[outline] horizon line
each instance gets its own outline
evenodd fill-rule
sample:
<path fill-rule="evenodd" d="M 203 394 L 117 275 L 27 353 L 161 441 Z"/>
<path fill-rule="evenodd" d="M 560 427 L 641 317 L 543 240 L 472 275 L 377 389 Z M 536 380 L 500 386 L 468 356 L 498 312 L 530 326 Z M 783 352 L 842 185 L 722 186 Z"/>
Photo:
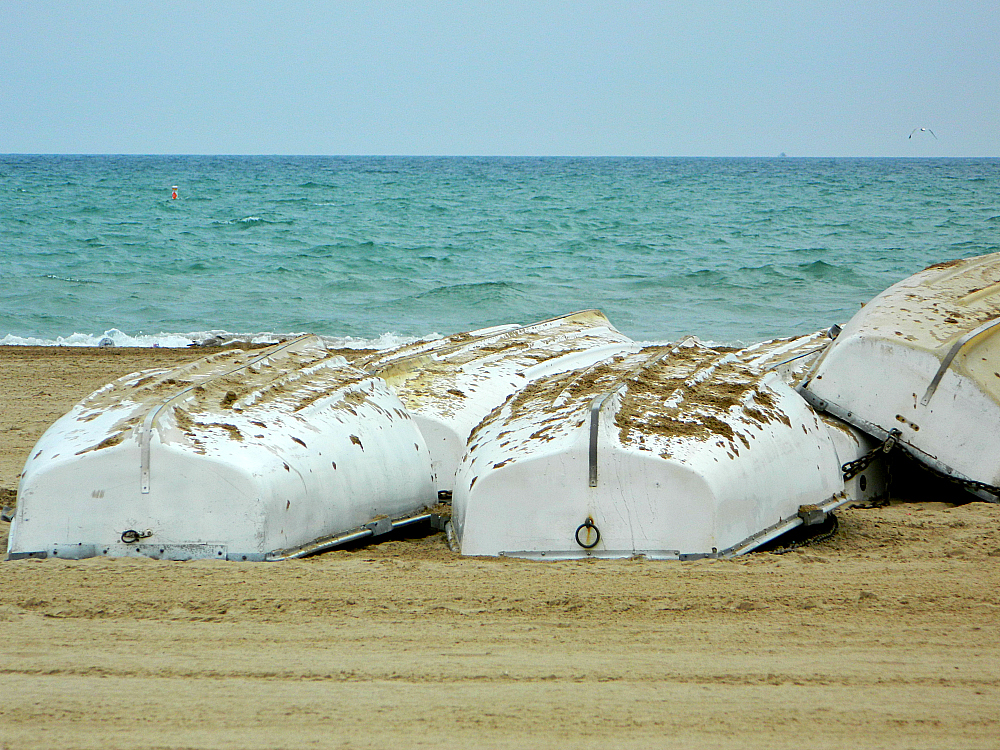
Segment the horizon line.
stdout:
<path fill-rule="evenodd" d="M 827 155 L 823 156 L 813 155 L 763 154 L 753 155 L 647 155 L 601 154 L 471 154 L 341 153 L 245 153 L 225 152 L 221 153 L 173 152 L 26 152 L 1 152 L 0 156 L 62 156 L 85 157 L 237 157 L 340 158 L 483 159 L 776 159 L 944 159 L 1000 159 L 1000 156 L 972 155 Z"/>

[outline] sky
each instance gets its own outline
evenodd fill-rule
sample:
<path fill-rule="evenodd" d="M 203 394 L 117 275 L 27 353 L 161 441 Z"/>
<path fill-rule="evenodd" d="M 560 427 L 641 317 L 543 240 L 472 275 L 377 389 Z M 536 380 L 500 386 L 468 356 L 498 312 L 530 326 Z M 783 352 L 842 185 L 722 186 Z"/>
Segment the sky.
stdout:
<path fill-rule="evenodd" d="M 576 0 L 445 1 L 149 0 L 1 0 L 0 5 L 0 153 L 731 156 L 1000 156 L 1000 17 L 995 0 L 692 1 Z"/>

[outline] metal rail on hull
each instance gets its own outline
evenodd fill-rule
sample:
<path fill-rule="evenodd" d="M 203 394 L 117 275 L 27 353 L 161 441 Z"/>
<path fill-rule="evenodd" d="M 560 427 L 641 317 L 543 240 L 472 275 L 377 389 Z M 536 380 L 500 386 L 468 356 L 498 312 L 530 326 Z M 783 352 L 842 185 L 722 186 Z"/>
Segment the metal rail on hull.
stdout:
<path fill-rule="evenodd" d="M 591 550 L 587 549 L 550 551 L 514 550 L 500 551 L 498 556 L 540 560 L 554 560 L 592 558 L 605 559 L 644 558 L 652 560 L 669 560 L 690 561 L 702 559 L 728 559 L 748 553 L 801 525 L 812 525 L 807 519 L 810 515 L 824 519 L 831 512 L 850 502 L 852 498 L 842 492 L 831 497 L 824 502 L 810 506 L 807 512 L 804 505 L 795 516 L 783 517 L 772 525 L 721 551 L 714 549 L 710 552 L 685 553 L 678 550 Z"/>
<path fill-rule="evenodd" d="M 957 355 L 967 344 L 1000 324 L 1000 318 L 983 324 L 964 335 L 955 342 L 943 360 L 938 370 L 929 385 L 921 401 L 922 406 L 927 406 L 947 370 Z"/>
<path fill-rule="evenodd" d="M 204 380 L 190 386 L 169 397 L 150 409 L 143 422 L 140 434 L 140 488 L 142 494 L 150 494 L 150 447 L 153 429 L 156 421 L 163 410 L 182 397 L 198 388 L 221 378 L 252 366 L 310 338 L 309 334 L 292 340 L 275 348 L 271 348 L 265 353 L 241 365 L 209 377 Z"/>
<path fill-rule="evenodd" d="M 598 487 L 598 441 L 600 416 L 605 404 L 625 387 L 628 380 L 653 367 L 667 357 L 677 352 L 686 344 L 692 341 L 696 337 L 690 336 L 665 351 L 658 351 L 641 364 L 622 374 L 617 385 L 605 393 L 594 398 L 590 406 L 589 463 L 589 487 Z"/>
<path fill-rule="evenodd" d="M 808 403 L 817 410 L 824 412 L 856 428 L 880 441 L 885 441 L 889 435 L 889 431 L 862 418 L 850 410 L 821 398 L 810 391 L 803 385 L 796 389 Z M 902 437 L 895 444 L 909 455 L 946 479 L 953 480 L 960 484 L 970 484 L 978 482 L 954 469 L 937 458 L 912 445 Z M 985 501 L 995 503 L 1000 502 L 1000 495 L 984 490 L 966 486 L 967 491 Z"/>
<path fill-rule="evenodd" d="M 423 511 L 417 514 L 396 519 L 384 518 L 371 522 L 351 531 L 319 539 L 294 548 L 269 552 L 264 557 L 265 561 L 271 562 L 302 558 L 324 552 L 364 538 L 384 535 L 400 528 L 429 520 L 433 528 L 443 530 L 447 516 L 429 511 Z"/>

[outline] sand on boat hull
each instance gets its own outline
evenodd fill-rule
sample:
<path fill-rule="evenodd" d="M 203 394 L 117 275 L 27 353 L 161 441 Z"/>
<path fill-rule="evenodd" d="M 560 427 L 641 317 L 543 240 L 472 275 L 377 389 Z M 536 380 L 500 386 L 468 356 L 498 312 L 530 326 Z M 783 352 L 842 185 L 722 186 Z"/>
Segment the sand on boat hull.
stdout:
<path fill-rule="evenodd" d="M 880 441 L 888 439 L 937 472 L 963 482 L 966 489 L 983 499 L 996 502 L 1000 493 L 1000 440 L 996 428 L 1000 419 L 1000 253 L 935 265 L 889 288 L 863 307 L 848 323 L 799 389 L 814 406 L 858 427 Z"/>
<path fill-rule="evenodd" d="M 841 465 L 866 453 L 875 444 L 860 432 L 821 418 L 791 387 L 790 382 L 827 343 L 822 333 L 790 341 L 771 342 L 736 352 L 718 352 L 693 340 L 671 348 L 651 348 L 606 360 L 591 367 L 542 380 L 518 393 L 476 430 L 457 478 L 452 525 L 462 554 L 547 558 L 642 556 L 673 559 L 738 554 L 804 523 L 818 522 L 829 511 L 849 501 L 875 498 L 885 487 L 877 464 L 862 478 L 845 482 Z"/>
<path fill-rule="evenodd" d="M 332 356 L 317 337 L 306 337 L 259 353 L 227 351 L 175 369 L 143 372 L 125 377 L 91 395 L 48 429 L 31 452 L 21 482 L 8 550 L 10 557 L 39 556 L 74 557 L 143 555 L 171 559 L 214 558 L 261 561 L 271 551 L 303 545 L 321 536 L 346 531 L 378 518 L 408 515 L 435 502 L 428 452 L 417 427 L 384 382 L 351 367 L 340 357 Z"/>
<path fill-rule="evenodd" d="M 358 362 L 358 366 L 385 379 L 406 406 L 422 433 L 431 452 L 433 469 L 439 492 L 451 492 L 454 486 L 456 472 L 465 455 L 469 436 L 479 423 L 510 396 L 534 381 L 552 374 L 580 368 L 622 352 L 637 349 L 638 345 L 621 333 L 598 310 L 585 310 L 524 326 L 503 326 L 461 333 L 430 342 L 421 342 L 378 353 Z"/>

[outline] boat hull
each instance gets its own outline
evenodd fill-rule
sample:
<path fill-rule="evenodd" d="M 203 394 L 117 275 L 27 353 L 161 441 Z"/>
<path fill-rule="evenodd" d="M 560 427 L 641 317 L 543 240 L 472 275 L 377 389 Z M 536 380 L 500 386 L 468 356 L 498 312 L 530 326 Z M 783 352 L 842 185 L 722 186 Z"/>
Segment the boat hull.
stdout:
<path fill-rule="evenodd" d="M 885 290 L 851 319 L 802 385 L 801 392 L 815 406 L 862 429 L 880 441 L 891 436 L 900 447 L 932 469 L 961 482 L 985 500 L 996 500 L 996 493 L 977 488 L 976 482 L 996 489 L 1000 484 L 1000 443 L 996 428 L 1000 419 L 1000 253 L 933 266 Z"/>
<path fill-rule="evenodd" d="M 861 479 L 845 484 L 842 465 L 869 450 L 874 443 L 853 428 L 823 420 L 789 385 L 793 375 L 783 360 L 818 350 L 819 337 L 727 354 L 697 345 L 666 352 L 648 350 L 562 377 L 512 399 L 474 434 L 455 486 L 453 532 L 463 554 L 520 556 L 542 559 L 595 556 L 681 559 L 742 553 L 849 501 L 870 499 L 881 492 L 885 483 L 877 465 Z"/>
<path fill-rule="evenodd" d="M 481 421 L 508 398 L 534 381 L 552 374 L 577 369 L 639 347 L 613 327 L 604 315 L 594 310 L 587 310 L 525 326 L 492 328 L 458 334 L 432 342 L 422 342 L 379 354 L 358 365 L 385 379 L 401 399 L 421 431 L 431 452 L 433 470 L 438 491 L 452 492 L 455 474 L 465 455 L 469 436 Z"/>
<path fill-rule="evenodd" d="M 44 556 L 69 557 L 143 555 L 170 559 L 213 558 L 262 561 L 271 551 L 304 545 L 317 538 L 356 528 L 376 518 L 408 515 L 435 502 L 429 454 L 418 429 L 388 386 L 329 355 L 317 338 L 310 337 L 262 355 L 238 353 L 171 371 L 130 375 L 89 397 L 49 428 L 32 451 L 23 475 L 8 549 L 9 557 Z"/>

